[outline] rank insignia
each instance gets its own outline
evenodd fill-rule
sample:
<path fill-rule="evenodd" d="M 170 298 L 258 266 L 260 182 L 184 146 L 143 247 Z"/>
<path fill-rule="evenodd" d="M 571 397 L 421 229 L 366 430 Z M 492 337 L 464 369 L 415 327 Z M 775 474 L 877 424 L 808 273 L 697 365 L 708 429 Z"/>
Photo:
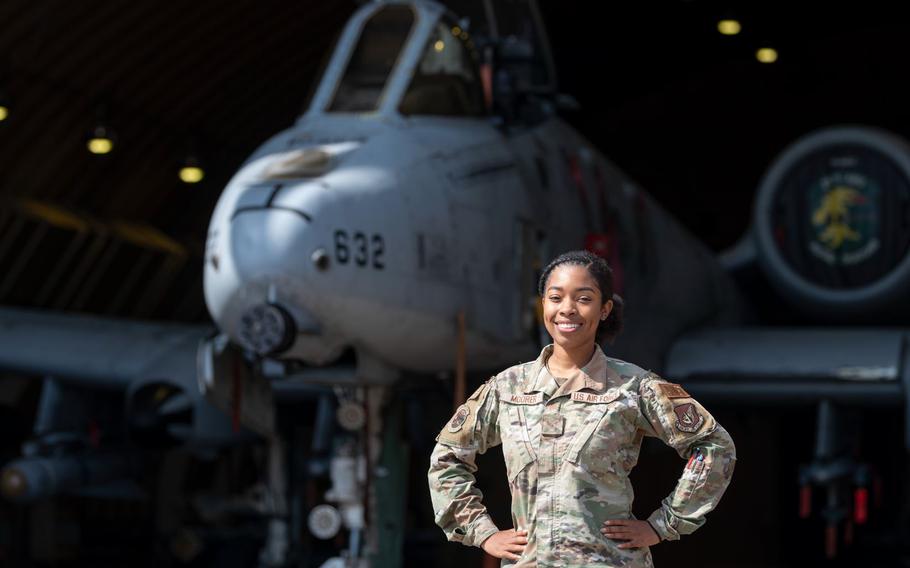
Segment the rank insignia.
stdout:
<path fill-rule="evenodd" d="M 678 398 L 689 398 L 690 396 L 680 385 L 671 383 L 659 383 L 658 385 L 664 395 L 671 399 Z"/>
<path fill-rule="evenodd" d="M 698 413 L 693 403 L 685 403 L 674 407 L 674 411 L 677 417 L 676 424 L 677 429 L 684 432 L 691 433 L 697 432 L 705 422 L 705 418 Z"/>
<path fill-rule="evenodd" d="M 560 414 L 544 414 L 541 418 L 541 433 L 545 436 L 561 436 L 563 433 L 565 420 Z"/>
<path fill-rule="evenodd" d="M 470 414 L 470 410 L 467 405 L 464 404 L 459 406 L 447 427 L 448 431 L 454 433 L 459 432 L 463 426 Z"/>

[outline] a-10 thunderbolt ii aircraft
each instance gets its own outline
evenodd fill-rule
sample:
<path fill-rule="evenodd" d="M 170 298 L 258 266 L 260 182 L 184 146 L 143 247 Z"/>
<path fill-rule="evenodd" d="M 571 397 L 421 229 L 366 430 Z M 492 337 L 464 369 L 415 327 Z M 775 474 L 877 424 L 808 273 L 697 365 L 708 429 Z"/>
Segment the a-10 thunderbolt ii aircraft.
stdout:
<path fill-rule="evenodd" d="M 235 443 L 267 447 L 257 492 L 188 496 L 205 520 L 237 509 L 258 514 L 267 530 L 260 562 L 279 566 L 301 556 L 297 538 L 305 524 L 313 535 L 343 543 L 332 563 L 391 566 L 401 563 L 403 469 L 396 398 L 402 379 L 434 380 L 459 365 L 474 377 L 536 356 L 542 342 L 535 284 L 541 264 L 558 252 L 587 246 L 609 258 L 631 318 L 609 353 L 665 373 L 699 395 L 749 401 L 797 398 L 819 404 L 819 450 L 804 472 L 806 487 L 822 483 L 830 493 L 825 514 L 836 523 L 844 511 L 842 487 L 861 467 L 839 454 L 838 403 L 884 401 L 901 394 L 900 378 L 907 375 L 901 332 L 857 328 L 850 331 L 742 327 L 755 319 L 730 273 L 646 194 L 556 115 L 569 101 L 558 93 L 545 35 L 534 3 L 460 5 L 458 16 L 436 2 L 370 2 L 359 9 L 345 27 L 306 112 L 292 127 L 269 140 L 245 163 L 222 193 L 210 222 L 204 269 L 205 298 L 218 331 L 4 309 L 0 367 L 46 377 L 34 440 L 2 474 L 3 493 L 19 500 L 46 498 L 62 492 L 87 491 L 143 475 L 143 467 L 161 463 L 174 445 L 206 453 Z M 876 290 L 850 295 L 850 283 L 812 282 L 815 267 L 799 253 L 778 254 L 779 243 L 797 244 L 813 232 L 800 221 L 799 179 L 780 186 L 802 155 L 762 188 L 753 233 L 724 261 L 730 272 L 764 291 L 750 271 L 758 258 L 784 298 L 801 282 L 806 306 L 852 306 L 877 299 Z M 315 423 L 312 472 L 325 474 L 332 484 L 319 505 L 304 508 L 287 470 L 287 431 L 275 423 L 275 402 L 294 408 L 297 400 L 319 396 L 316 416 L 299 419 Z M 819 207 L 835 183 L 851 181 L 844 168 L 862 169 L 874 157 L 908 178 L 901 152 L 874 148 L 853 161 L 827 162 L 816 154 L 807 175 Z M 862 188 L 844 194 L 818 226 L 843 225 L 856 191 L 870 199 L 899 199 L 902 186 L 884 181 L 874 195 Z M 84 434 L 89 414 L 95 420 L 100 406 L 128 427 L 116 446 Z M 852 237 L 841 227 L 820 243 L 837 263 L 831 239 Z M 884 265 L 865 285 L 892 274 L 896 262 Z M 104 388 L 116 393 L 108 398 L 89 394 Z"/>

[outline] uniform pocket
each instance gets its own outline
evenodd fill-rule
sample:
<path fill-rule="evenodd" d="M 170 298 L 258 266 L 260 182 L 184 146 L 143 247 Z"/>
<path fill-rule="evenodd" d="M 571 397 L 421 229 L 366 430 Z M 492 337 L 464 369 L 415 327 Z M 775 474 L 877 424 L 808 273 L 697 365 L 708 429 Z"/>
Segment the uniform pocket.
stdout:
<path fill-rule="evenodd" d="M 527 453 L 519 450 L 516 448 L 509 452 L 504 446 L 504 455 L 508 479 L 511 484 L 516 484 L 518 476 L 530 466 L 534 462 L 534 458 Z"/>
<path fill-rule="evenodd" d="M 535 461 L 536 457 L 531 448 L 530 437 L 522 411 L 517 405 L 508 405 L 508 411 L 502 414 L 505 420 L 500 426 L 504 458 L 509 482 L 513 483 L 519 474 Z"/>
<path fill-rule="evenodd" d="M 602 481 L 615 480 L 615 476 L 625 471 L 622 466 L 628 446 L 634 441 L 636 434 L 635 414 L 637 410 L 637 401 L 630 397 L 623 397 L 607 404 L 600 419 L 592 430 L 580 453 L 578 465 L 588 473 Z"/>

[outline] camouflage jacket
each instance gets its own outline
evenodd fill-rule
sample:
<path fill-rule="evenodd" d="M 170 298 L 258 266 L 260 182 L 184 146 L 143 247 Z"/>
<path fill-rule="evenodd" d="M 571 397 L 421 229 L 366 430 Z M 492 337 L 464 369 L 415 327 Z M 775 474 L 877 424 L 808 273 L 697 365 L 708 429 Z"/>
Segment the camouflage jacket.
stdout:
<path fill-rule="evenodd" d="M 599 532 L 605 519 L 631 519 L 633 490 L 627 476 L 637 461 L 643 436 L 657 436 L 688 461 L 674 490 L 647 520 L 663 540 L 674 540 L 699 528 L 730 482 L 736 454 L 730 435 L 684 389 L 634 365 L 605 356 L 598 346 L 590 363 L 560 385 L 545 367 L 553 346 L 546 347 L 536 361 L 511 367 L 487 381 L 459 408 L 437 437 L 428 475 L 436 522 L 451 540 L 477 546 L 498 530 L 482 503 L 482 494 L 475 486 L 475 455 L 502 443 L 512 501 L 512 527 L 528 530 L 529 543 L 518 563 L 503 560 L 502 566 L 610 566 L 639 567 L 652 566 L 649 548 L 623 549 Z"/>

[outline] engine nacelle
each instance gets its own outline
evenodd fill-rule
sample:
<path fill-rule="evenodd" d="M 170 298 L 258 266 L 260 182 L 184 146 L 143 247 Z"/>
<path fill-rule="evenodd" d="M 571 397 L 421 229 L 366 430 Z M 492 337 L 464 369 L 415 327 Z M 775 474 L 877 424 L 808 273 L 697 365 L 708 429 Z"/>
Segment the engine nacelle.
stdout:
<path fill-rule="evenodd" d="M 910 145 L 890 133 L 870 127 L 833 127 L 810 133 L 784 150 L 766 173 L 757 192 L 753 223 L 760 262 L 771 284 L 796 306 L 823 317 L 833 319 L 880 315 L 893 309 L 910 292 Z"/>

